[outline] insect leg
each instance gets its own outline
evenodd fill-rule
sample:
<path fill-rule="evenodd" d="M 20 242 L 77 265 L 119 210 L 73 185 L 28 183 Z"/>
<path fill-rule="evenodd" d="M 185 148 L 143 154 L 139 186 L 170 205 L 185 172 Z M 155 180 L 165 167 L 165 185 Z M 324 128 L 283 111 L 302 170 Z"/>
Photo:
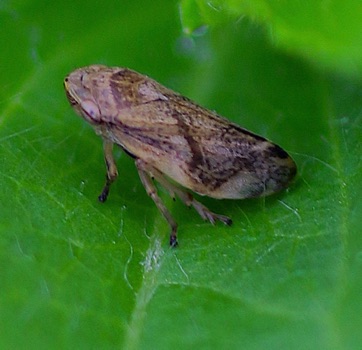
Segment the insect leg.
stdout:
<path fill-rule="evenodd" d="M 140 178 L 145 188 L 147 193 L 152 199 L 165 218 L 169 224 L 171 228 L 170 241 L 170 246 L 175 247 L 178 245 L 177 238 L 177 224 L 158 195 L 156 188 L 149 174 L 148 165 L 143 161 L 137 158 L 136 165 Z"/>
<path fill-rule="evenodd" d="M 198 201 L 188 192 L 180 188 L 168 181 L 162 173 L 158 170 L 154 168 L 147 164 L 147 171 L 152 174 L 153 177 L 167 190 L 173 198 L 175 194 L 180 198 L 185 205 L 189 206 L 193 206 L 198 213 L 204 220 L 209 220 L 213 224 L 218 220 L 222 222 L 227 225 L 231 225 L 232 221 L 229 217 L 222 215 L 217 214 L 212 212 L 208 208 Z"/>
<path fill-rule="evenodd" d="M 217 214 L 211 211 L 205 206 L 194 198 L 192 194 L 174 185 L 165 178 L 161 172 L 155 170 L 154 176 L 157 181 L 171 193 L 175 193 L 182 201 L 185 205 L 189 206 L 193 206 L 198 213 L 204 220 L 209 220 L 214 225 L 217 219 L 227 225 L 232 225 L 232 220 L 228 217 L 223 215 Z"/>
<path fill-rule="evenodd" d="M 198 201 L 189 193 L 180 189 L 177 189 L 176 193 L 179 198 L 186 204 L 184 205 L 191 206 L 191 204 L 194 208 L 202 218 L 202 219 L 210 221 L 213 225 L 218 220 L 229 226 L 232 224 L 232 220 L 228 217 L 223 215 L 217 214 L 209 210 L 208 208 Z"/>
<path fill-rule="evenodd" d="M 118 175 L 118 171 L 115 162 L 112 151 L 113 149 L 113 143 L 109 141 L 105 140 L 103 141 L 104 157 L 105 161 L 107 170 L 106 178 L 106 182 L 101 193 L 98 198 L 100 202 L 105 202 L 107 198 L 109 193 L 110 185 L 114 182 Z"/>

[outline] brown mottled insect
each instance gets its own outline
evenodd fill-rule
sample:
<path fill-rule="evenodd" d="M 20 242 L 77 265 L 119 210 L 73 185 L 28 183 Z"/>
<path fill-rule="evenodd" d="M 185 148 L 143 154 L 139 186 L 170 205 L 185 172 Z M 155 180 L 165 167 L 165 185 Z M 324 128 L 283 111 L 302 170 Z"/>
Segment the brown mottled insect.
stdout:
<path fill-rule="evenodd" d="M 171 227 L 170 246 L 177 246 L 177 225 L 158 195 L 152 180 L 154 178 L 169 191 L 171 197 L 176 195 L 188 206 L 193 206 L 202 218 L 213 223 L 218 220 L 228 225 L 232 223 L 231 218 L 213 213 L 182 188 L 174 184 L 175 182 L 199 194 L 220 199 L 238 199 L 265 196 L 286 188 L 296 174 L 296 165 L 289 155 L 281 148 L 262 137 L 244 129 L 165 87 L 146 76 L 126 68 L 110 67 L 99 65 L 94 65 L 77 69 L 65 78 L 64 84 L 68 100 L 77 113 L 93 126 L 97 134 L 103 138 L 105 160 L 107 169 L 106 182 L 99 199 L 103 203 L 107 198 L 110 186 L 119 174 L 112 153 L 113 144 L 117 144 L 134 159 L 142 182 L 147 192 L 166 219 Z"/>

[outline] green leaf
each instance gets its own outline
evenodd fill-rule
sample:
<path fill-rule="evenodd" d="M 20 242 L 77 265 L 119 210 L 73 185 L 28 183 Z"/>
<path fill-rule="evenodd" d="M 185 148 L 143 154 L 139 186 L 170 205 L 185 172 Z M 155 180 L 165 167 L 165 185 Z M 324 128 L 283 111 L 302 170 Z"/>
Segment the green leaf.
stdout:
<path fill-rule="evenodd" d="M 184 349 L 194 348 L 235 349 L 283 348 L 359 349 L 362 339 L 360 329 L 362 310 L 362 236 L 360 232 L 362 212 L 361 111 L 361 84 L 347 75 L 310 65 L 308 61 L 284 53 L 272 45 L 262 29 L 246 19 L 238 22 L 227 20 L 197 37 L 182 36 L 176 2 L 146 1 L 75 2 L 71 3 L 36 1 L 3 2 L 0 8 L 2 57 L 0 99 L 0 185 L 2 191 L 0 205 L 0 348 L 30 349 L 61 348 Z M 171 199 L 160 187 L 160 194 L 179 225 L 179 248 L 168 248 L 169 228 L 141 185 L 132 160 L 118 149 L 116 156 L 120 174 L 106 203 L 98 203 L 97 197 L 103 185 L 105 172 L 101 141 L 89 126 L 71 110 L 62 87 L 63 77 L 75 68 L 94 63 L 127 66 L 150 76 L 249 129 L 273 140 L 291 153 L 298 164 L 299 176 L 287 191 L 264 199 L 232 201 L 200 198 L 211 210 L 233 217 L 233 227 L 204 223 L 194 211 Z M 347 50 L 344 55 L 354 59 L 354 50 Z"/>
<path fill-rule="evenodd" d="M 351 75 L 362 76 L 362 32 L 360 26 L 362 19 L 362 3 L 358 0 L 350 0 L 342 1 L 338 0 L 324 1 L 309 0 L 305 1 L 275 0 L 270 1 L 260 0 L 181 0 L 181 9 L 183 28 L 186 33 L 191 33 L 206 25 L 214 26 L 218 24 L 232 21 L 237 22 L 243 21 L 247 17 L 264 26 L 269 34 L 269 40 L 286 51 L 308 59 L 321 68 L 325 67 Z"/>

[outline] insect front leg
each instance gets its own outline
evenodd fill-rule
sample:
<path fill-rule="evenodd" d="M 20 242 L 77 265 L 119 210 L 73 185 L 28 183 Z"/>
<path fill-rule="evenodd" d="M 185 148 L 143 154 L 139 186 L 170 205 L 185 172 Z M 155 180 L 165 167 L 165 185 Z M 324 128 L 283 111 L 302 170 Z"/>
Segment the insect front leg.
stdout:
<path fill-rule="evenodd" d="M 113 155 L 113 143 L 109 141 L 105 140 L 104 141 L 103 145 L 104 153 L 104 157 L 106 165 L 107 171 L 106 178 L 106 182 L 101 193 L 98 198 L 100 202 L 105 202 L 107 198 L 109 193 L 110 185 L 114 182 L 118 175 L 118 171 L 115 162 Z"/>
<path fill-rule="evenodd" d="M 158 195 L 157 190 L 149 174 L 149 168 L 147 164 L 143 161 L 137 158 L 136 165 L 141 181 L 145 188 L 147 193 L 152 199 L 165 218 L 169 224 L 171 228 L 170 241 L 170 246 L 175 247 L 178 245 L 177 239 L 177 224 L 164 204 Z"/>

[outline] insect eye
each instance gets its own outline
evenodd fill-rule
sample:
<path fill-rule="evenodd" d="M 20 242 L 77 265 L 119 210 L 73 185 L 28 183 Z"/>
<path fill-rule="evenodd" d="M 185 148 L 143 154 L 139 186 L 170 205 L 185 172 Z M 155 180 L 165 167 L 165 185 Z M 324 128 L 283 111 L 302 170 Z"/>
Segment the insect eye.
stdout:
<path fill-rule="evenodd" d="M 92 101 L 90 100 L 86 100 L 82 102 L 81 103 L 81 108 L 83 112 L 84 117 L 90 121 L 90 122 L 94 122 L 98 123 L 101 121 L 100 118 L 100 114 L 98 106 Z"/>

